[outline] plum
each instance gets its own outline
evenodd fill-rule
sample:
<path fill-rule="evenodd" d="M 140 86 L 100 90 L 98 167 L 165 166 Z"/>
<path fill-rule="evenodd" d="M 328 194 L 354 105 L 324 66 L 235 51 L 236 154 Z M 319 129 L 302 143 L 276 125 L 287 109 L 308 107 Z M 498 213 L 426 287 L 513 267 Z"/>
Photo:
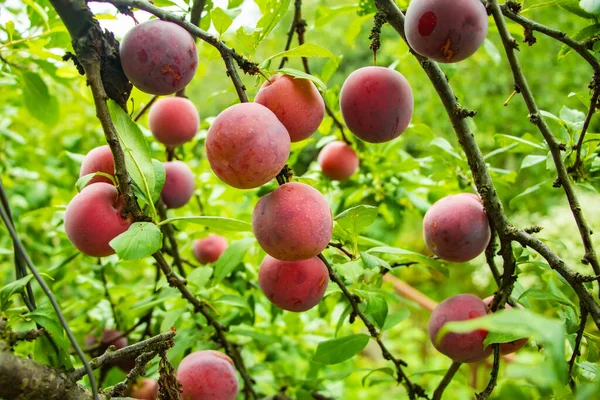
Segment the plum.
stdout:
<path fill-rule="evenodd" d="M 114 159 L 110 148 L 107 144 L 103 146 L 100 146 L 93 149 L 87 153 L 82 162 L 79 176 L 82 177 L 91 173 L 102 172 L 114 176 Z M 102 176 L 95 176 L 87 185 L 100 182 L 112 184 L 113 183 L 109 178 Z"/>
<path fill-rule="evenodd" d="M 462 61 L 475 53 L 486 38 L 488 27 L 488 18 L 485 6 L 478 0 L 412 0 L 406 12 L 405 27 L 406 38 L 411 47 L 419 54 L 441 63 L 452 63 Z"/>
<path fill-rule="evenodd" d="M 438 343 L 437 336 L 438 332 L 447 322 L 468 320 L 481 317 L 487 315 L 487 307 L 483 301 L 478 297 L 470 294 L 461 294 L 449 298 L 437 305 L 430 316 L 428 327 L 429 336 L 433 344 L 436 349 L 456 362 L 467 363 L 479 361 L 487 358 L 493 351 L 493 346 L 488 346 L 484 348 L 483 342 L 487 336 L 487 331 L 479 329 L 466 333 L 447 333 Z"/>
<path fill-rule="evenodd" d="M 193 139 L 198 131 L 200 122 L 198 112 L 195 106 L 189 99 L 181 97 L 168 97 L 159 100 L 153 104 L 149 111 L 148 118 L 149 128 L 156 139 L 164 145 L 172 147 L 181 145 Z"/>
<path fill-rule="evenodd" d="M 132 386 L 129 392 L 128 396 L 132 398 L 143 400 L 156 400 L 158 397 L 158 392 L 159 388 L 158 383 L 156 380 L 148 378 L 142 378 Z"/>
<path fill-rule="evenodd" d="M 193 253 L 196 259 L 202 264 L 215 263 L 228 246 L 227 238 L 219 235 L 211 235 L 206 238 L 193 241 Z"/>
<path fill-rule="evenodd" d="M 292 182 L 280 186 L 271 193 L 264 196 L 257 203 L 252 216 L 252 226 L 255 237 L 266 253 L 279 260 L 286 261 L 296 261 L 305 260 L 318 255 L 322 250 L 326 248 L 331 238 L 333 223 L 331 210 L 326 200 L 322 194 L 311 186 L 302 183 Z"/>
<path fill-rule="evenodd" d="M 527 338 L 524 338 L 513 341 L 514 342 L 502 343 L 500 346 L 500 353 L 503 355 L 509 354 L 515 352 L 523 347 L 527 344 L 528 340 Z M 490 296 L 482 300 L 487 308 L 495 296 Z M 506 313 L 513 308 L 510 304 L 506 304 L 505 307 Z M 519 304 L 518 305 L 519 309 L 524 307 Z"/>
<path fill-rule="evenodd" d="M 184 88 L 194 77 L 198 64 L 198 55 L 195 40 L 185 29 L 174 23 L 155 19 L 137 25 L 127 32 L 120 43 L 120 58 L 124 73 L 134 86 L 146 93 L 157 95 L 165 95 L 172 94 Z"/>
<path fill-rule="evenodd" d="M 359 160 L 355 151 L 346 143 L 338 141 L 334 141 L 323 147 L 318 157 L 318 162 L 324 175 L 334 180 L 344 181 L 351 177 L 356 171 L 359 165 Z"/>
<path fill-rule="evenodd" d="M 319 303 L 325 293 L 329 280 L 329 273 L 324 263 L 317 257 L 294 262 L 281 261 L 267 255 L 261 263 L 258 278 L 260 288 L 269 300 L 278 307 L 288 311 L 299 312 L 307 311 Z"/>
<path fill-rule="evenodd" d="M 168 208 L 178 208 L 183 206 L 188 203 L 194 193 L 195 185 L 195 181 L 193 173 L 187 164 L 181 161 L 175 160 L 177 161 L 166 162 L 163 164 L 166 172 L 165 183 L 161 192 L 161 199 Z"/>
<path fill-rule="evenodd" d="M 128 346 L 128 339 L 118 330 L 104 328 L 100 338 L 96 338 L 92 332 L 86 338 L 85 343 L 86 347 L 98 346 L 94 353 L 97 354 L 102 354 L 106 352 L 110 346 L 114 346 L 117 350 Z M 108 367 L 116 366 L 125 372 L 131 371 L 135 364 L 135 360 L 132 358 L 124 357 L 107 363 Z"/>
<path fill-rule="evenodd" d="M 186 400 L 232 400 L 236 399 L 239 388 L 239 384 L 234 365 L 231 359 L 226 355 L 216 351 L 204 350 L 192 353 L 185 357 L 179 365 L 177 373 L 177 379 L 181 384 L 182 394 L 182 398 Z"/>
<path fill-rule="evenodd" d="M 312 81 L 281 74 L 276 74 L 263 84 L 256 96 L 254 101 L 270 109 L 287 129 L 292 142 L 297 142 L 306 139 L 316 131 L 323 120 L 325 108 L 323 99 Z"/>
<path fill-rule="evenodd" d="M 229 185 L 239 189 L 246 189 L 259 187 L 274 178 L 283 168 L 288 158 L 290 150 L 290 137 L 284 125 L 280 122 L 272 111 L 262 105 L 254 103 L 242 103 L 231 106 L 219 114 L 210 127 L 206 140 L 206 154 L 212 169 L 219 178 Z"/>
<path fill-rule="evenodd" d="M 102 182 L 87 186 L 70 201 L 64 215 L 64 225 L 67 236 L 73 245 L 83 253 L 90 256 L 97 257 L 107 256 L 115 253 L 108 243 L 117 236 L 126 231 L 133 222 L 133 217 L 123 218 L 121 214 L 124 202 L 113 185 Z"/>
<path fill-rule="evenodd" d="M 424 239 L 430 250 L 436 255 L 445 260 L 455 262 L 465 262 L 473 259 L 484 251 L 491 238 L 491 232 L 487 216 L 480 199 L 473 194 L 464 193 L 445 197 L 432 205 L 425 215 L 423 222 Z"/>
<path fill-rule="evenodd" d="M 340 94 L 340 106 L 343 118 L 350 130 L 359 138 L 371 143 L 380 143 L 389 141 L 399 136 L 408 126 L 412 117 L 414 107 L 412 89 L 404 76 L 395 70 L 381 67 L 370 66 L 358 69 L 348 76 L 342 87 Z"/>

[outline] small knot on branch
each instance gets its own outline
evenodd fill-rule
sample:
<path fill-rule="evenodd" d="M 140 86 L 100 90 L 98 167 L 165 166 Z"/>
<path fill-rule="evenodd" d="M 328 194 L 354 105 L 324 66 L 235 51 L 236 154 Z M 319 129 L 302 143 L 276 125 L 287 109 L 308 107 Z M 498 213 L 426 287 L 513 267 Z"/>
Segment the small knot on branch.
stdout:
<path fill-rule="evenodd" d="M 526 232 L 530 234 L 538 233 L 542 231 L 543 229 L 543 227 L 539 226 L 530 226 L 532 227 L 527 227 L 523 230 Z"/>
<path fill-rule="evenodd" d="M 536 37 L 534 35 L 534 31 L 530 28 L 525 28 L 524 31 L 524 37 L 523 42 L 529 45 L 530 46 L 534 45 L 537 41 Z"/>
<path fill-rule="evenodd" d="M 562 184 L 560 177 L 557 177 L 555 181 L 554 181 L 552 186 L 554 187 L 552 188 L 559 188 L 563 185 Z"/>
<path fill-rule="evenodd" d="M 67 62 L 71 60 L 77 69 L 77 70 L 80 75 L 85 75 L 85 71 L 83 67 L 77 58 L 76 55 L 70 52 L 66 52 L 64 56 L 62 58 L 63 61 Z"/>
<path fill-rule="evenodd" d="M 456 114 L 456 115 L 462 119 L 471 118 L 475 117 L 477 115 L 477 111 L 470 110 L 460 106 L 461 105 L 457 105 Z"/>
<path fill-rule="evenodd" d="M 134 22 L 138 26 L 139 22 L 135 17 L 133 10 L 130 6 L 124 5 L 118 5 L 116 6 L 115 6 L 120 13 L 126 16 L 129 16 Z"/>
<path fill-rule="evenodd" d="M 540 123 L 540 118 L 539 114 L 535 113 L 537 114 L 529 114 L 529 119 L 532 124 L 536 125 Z"/>
<path fill-rule="evenodd" d="M 518 14 L 521 10 L 522 9 L 522 5 L 518 2 L 513 0 L 507 0 L 505 3 L 506 7 L 511 11 Z"/>

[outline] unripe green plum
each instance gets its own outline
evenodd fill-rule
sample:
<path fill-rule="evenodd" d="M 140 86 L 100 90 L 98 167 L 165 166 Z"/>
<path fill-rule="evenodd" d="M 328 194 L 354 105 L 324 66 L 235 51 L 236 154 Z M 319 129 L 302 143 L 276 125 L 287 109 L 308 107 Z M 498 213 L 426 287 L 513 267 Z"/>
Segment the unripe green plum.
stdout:
<path fill-rule="evenodd" d="M 64 215 L 64 223 L 65 231 L 71 243 L 83 253 L 90 256 L 97 257 L 107 256 L 115 253 L 108 243 L 114 238 L 127 230 L 133 221 L 132 216 L 126 219 L 120 216 L 124 203 L 113 185 L 105 183 L 98 183 L 87 186 L 70 201 Z"/>
<path fill-rule="evenodd" d="M 323 297 L 329 281 L 329 274 L 325 265 L 317 256 L 306 260 L 291 262 L 281 261 L 267 255 L 261 264 L 258 277 L 260 288 L 268 299 L 278 307 L 288 311 L 299 312 L 307 311 L 319 303 Z"/>
<path fill-rule="evenodd" d="M 527 344 L 528 340 L 527 338 L 524 338 L 513 341 L 514 342 L 502 343 L 500 346 L 500 354 L 505 355 L 515 352 L 523 347 Z M 488 308 L 494 297 L 495 296 L 490 296 L 482 300 Z M 505 304 L 505 312 L 509 312 L 513 307 L 509 304 Z M 519 309 L 524 307 L 519 304 L 518 305 Z M 504 312 L 499 310 L 496 312 Z"/>
<path fill-rule="evenodd" d="M 92 173 L 101 172 L 114 176 L 114 160 L 109 145 L 104 145 L 93 149 L 87 153 L 82 162 L 79 176 L 81 177 Z M 87 185 L 100 182 L 112 184 L 112 182 L 109 178 L 102 176 L 95 176 Z"/>
<path fill-rule="evenodd" d="M 315 85 L 309 80 L 280 74 L 276 74 L 263 84 L 256 96 L 254 101 L 270 109 L 287 129 L 292 142 L 297 142 L 306 139 L 316 131 L 323 120 L 325 108 L 323 100 Z"/>
<path fill-rule="evenodd" d="M 234 365 L 231 359 L 226 355 L 216 351 L 204 350 L 192 353 L 185 357 L 179 365 L 177 373 L 177 378 L 181 385 L 181 391 L 182 399 L 187 400 L 232 400 L 236 399 L 239 388 L 239 384 Z"/>
<path fill-rule="evenodd" d="M 372 143 L 380 143 L 389 141 L 397 137 L 406 130 L 412 117 L 414 107 L 412 89 L 404 76 L 395 70 L 381 67 L 371 66 L 358 69 L 348 76 L 342 87 L 340 94 L 340 106 L 343 117 L 349 129 L 358 137 L 365 141 Z"/>
<path fill-rule="evenodd" d="M 264 196 L 257 203 L 252 216 L 252 225 L 254 234 L 257 240 L 266 253 L 279 260 L 286 261 L 297 261 L 309 259 L 318 255 L 322 250 L 326 248 L 331 238 L 333 223 L 331 210 L 326 200 L 322 194 L 311 186 L 302 183 L 292 182 L 280 186 L 271 193 Z"/>
<path fill-rule="evenodd" d="M 480 200 L 476 195 L 464 193 L 445 197 L 433 204 L 424 217 L 423 224 L 424 240 L 431 251 L 436 255 L 445 260 L 455 262 L 465 262 L 473 259 L 483 252 L 489 243 L 491 236 L 491 232 L 487 215 Z"/>
<path fill-rule="evenodd" d="M 359 165 L 359 160 L 357 154 L 347 143 L 336 141 L 327 144 L 320 152 L 318 158 L 318 162 L 324 175 L 334 180 L 344 181 L 351 177 L 356 171 Z"/>
<path fill-rule="evenodd" d="M 195 186 L 195 181 L 193 173 L 186 163 L 177 160 L 177 161 L 166 162 L 163 164 L 166 172 L 165 183 L 161 192 L 161 199 L 168 208 L 178 208 L 187 204 L 193 195 Z"/>
<path fill-rule="evenodd" d="M 448 298 L 436 306 L 431 315 L 428 326 L 428 330 L 431 341 L 436 349 L 456 362 L 467 363 L 479 361 L 488 357 L 492 353 L 493 347 L 488 345 L 485 349 L 483 343 L 489 332 L 481 329 L 466 333 L 456 333 L 448 332 L 438 343 L 437 336 L 440 329 L 448 322 L 463 321 L 481 317 L 487 315 L 487 308 L 485 304 L 479 297 L 469 294 L 462 294 Z"/>
<path fill-rule="evenodd" d="M 406 12 L 405 31 L 407 41 L 414 50 L 421 55 L 442 63 L 452 63 L 461 61 L 474 54 L 484 41 L 488 30 L 488 18 L 485 6 L 478 0 L 412 0 Z"/>
<path fill-rule="evenodd" d="M 134 86 L 144 92 L 156 95 L 165 95 L 172 94 L 184 88 L 194 77 L 198 63 L 198 57 L 196 45 L 192 36 L 183 28 L 173 23 L 155 19 L 137 25 L 127 32 L 120 43 L 120 58 L 124 73 Z"/>
<path fill-rule="evenodd" d="M 206 154 L 212 169 L 220 179 L 231 186 L 241 189 L 247 189 L 259 187 L 274 178 L 283 168 L 288 158 L 290 150 L 290 137 L 284 125 L 280 122 L 272 111 L 262 105 L 254 103 L 242 103 L 231 106 L 219 114 L 210 127 L 206 140 Z"/>
<path fill-rule="evenodd" d="M 156 380 L 148 378 L 142 378 L 132 386 L 129 395 L 129 397 L 142 400 L 156 400 L 158 397 L 158 392 L 159 388 L 158 383 Z"/>
<path fill-rule="evenodd" d="M 226 249 L 228 245 L 228 241 L 225 237 L 217 235 L 211 235 L 206 238 L 193 241 L 193 252 L 196 259 L 202 264 L 215 263 L 221 255 Z"/>
<path fill-rule="evenodd" d="M 149 128 L 156 139 L 163 144 L 171 147 L 181 145 L 193 139 L 198 131 L 200 122 L 198 112 L 195 106 L 189 99 L 181 97 L 169 97 L 160 99 L 151 106 L 148 117 Z"/>

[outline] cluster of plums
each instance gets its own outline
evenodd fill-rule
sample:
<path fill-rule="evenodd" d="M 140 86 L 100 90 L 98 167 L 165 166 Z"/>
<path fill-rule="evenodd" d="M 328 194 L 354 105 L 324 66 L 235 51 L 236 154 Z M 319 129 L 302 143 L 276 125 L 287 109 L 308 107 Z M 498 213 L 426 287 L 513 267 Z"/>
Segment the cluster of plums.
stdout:
<path fill-rule="evenodd" d="M 207 159 L 216 176 L 232 187 L 240 189 L 256 188 L 269 182 L 281 172 L 289 157 L 291 143 L 307 139 L 317 130 L 324 116 L 325 106 L 322 96 L 310 80 L 277 74 L 263 84 L 252 103 L 236 104 L 221 112 L 211 124 L 205 143 Z M 323 298 L 329 279 L 328 270 L 319 257 L 331 239 L 333 222 L 328 202 L 319 191 L 304 183 L 288 182 L 261 198 L 253 211 L 252 228 L 257 241 L 267 254 L 260 266 L 258 280 L 262 291 L 272 303 L 285 310 L 300 312 L 314 307 Z M 133 27 L 124 37 L 120 46 L 120 58 L 126 76 L 139 90 L 156 95 L 168 95 L 180 91 L 192 80 L 199 63 L 195 40 L 186 30 L 176 24 L 159 20 L 152 20 Z M 409 125 L 414 108 L 412 88 L 404 76 L 395 70 L 373 66 L 359 69 L 348 76 L 340 92 L 340 109 L 348 129 L 359 138 L 370 143 L 383 143 L 397 138 Z M 479 0 L 413 0 L 406 14 L 405 33 L 410 46 L 419 54 L 441 62 L 457 62 L 469 57 L 479 48 L 487 33 L 487 13 Z M 64 216 L 65 230 L 70 241 L 84 254 L 99 257 L 115 254 L 108 242 L 129 228 L 134 220 L 123 213 L 123 201 L 110 179 L 97 174 L 70 202 Z M 470 261 L 484 250 L 490 239 L 490 227 L 480 199 L 476 195 L 462 194 L 444 198 L 433 205 L 424 218 L 424 234 L 427 245 L 437 257 L 454 262 Z M 198 351 L 187 356 L 179 366 L 178 375 L 184 398 L 232 400 L 237 396 L 238 382 L 231 359 L 215 351 Z M 198 111 L 188 99 L 168 96 L 157 101 L 149 111 L 149 127 L 155 138 L 170 149 L 193 139 L 199 127 Z M 442 302 L 432 314 L 428 330 L 433 340 L 444 322 L 478 317 L 487 313 L 485 301 L 470 295 L 459 295 Z M 317 158 L 323 174 L 334 180 L 343 181 L 352 176 L 360 166 L 358 156 L 348 143 L 336 141 L 326 144 Z M 194 191 L 194 174 L 182 161 L 165 162 L 166 180 L 160 196 L 167 208 L 180 208 L 189 201 Z M 447 334 L 440 343 L 434 342 L 436 348 L 456 361 L 469 362 L 486 358 L 492 350 L 482 348 L 486 332 L 477 331 L 467 334 Z M 79 176 L 99 172 L 114 176 L 114 162 L 109 146 L 101 146 L 90 151 L 83 160 Z M 227 239 L 212 235 L 193 243 L 194 256 L 202 264 L 215 262 L 227 247 Z M 142 380 L 140 388 L 147 388 L 148 398 L 155 398 L 156 386 Z M 503 345 L 503 353 L 513 351 L 524 344 Z M 102 342 L 111 342 L 103 333 Z"/>

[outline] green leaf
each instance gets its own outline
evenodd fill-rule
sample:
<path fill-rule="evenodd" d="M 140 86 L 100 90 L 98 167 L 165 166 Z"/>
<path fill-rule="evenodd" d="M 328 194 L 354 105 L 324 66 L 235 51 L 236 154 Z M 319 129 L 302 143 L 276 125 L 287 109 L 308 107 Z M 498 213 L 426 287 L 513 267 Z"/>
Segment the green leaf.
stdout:
<path fill-rule="evenodd" d="M 547 156 L 543 155 L 527 155 L 523 160 L 520 167 L 521 170 L 529 167 L 534 166 L 543 162 L 547 160 Z"/>
<path fill-rule="evenodd" d="M 38 74 L 29 71 L 25 71 L 20 74 L 21 78 L 23 96 L 23 100 L 28 111 L 34 118 L 51 127 L 55 126 L 60 119 L 60 113 L 59 104 L 56 98 L 49 93 L 47 85 Z"/>
<path fill-rule="evenodd" d="M 338 334 L 346 319 L 351 314 L 349 313 L 353 310 L 350 304 L 348 304 L 340 316 L 336 325 L 335 336 L 336 338 Z"/>
<path fill-rule="evenodd" d="M 221 35 L 226 32 L 228 28 L 232 25 L 234 19 L 241 13 L 241 9 L 228 10 L 224 10 L 220 7 L 216 7 L 211 10 L 211 18 L 214 26 L 217 32 Z"/>
<path fill-rule="evenodd" d="M 119 257 L 124 260 L 137 260 L 148 256 L 154 253 L 160 249 L 162 245 L 162 233 L 158 227 L 154 224 L 149 222 L 135 222 L 130 226 L 128 230 L 111 240 L 109 244 L 116 252 Z"/>
<path fill-rule="evenodd" d="M 319 90 L 323 91 L 327 90 L 326 85 L 318 78 L 314 76 L 299 70 L 291 68 L 282 68 L 275 71 L 277 72 L 297 78 L 306 79 L 312 81 Z"/>
<path fill-rule="evenodd" d="M 192 286 L 197 290 L 205 288 L 207 283 L 209 282 L 211 277 L 213 273 L 213 268 L 205 266 L 197 268 L 187 275 L 187 280 L 191 287 Z"/>
<path fill-rule="evenodd" d="M 294 57 L 303 57 L 307 58 L 316 57 L 328 58 L 332 60 L 337 66 L 337 58 L 332 52 L 325 48 L 315 44 L 311 43 L 305 43 L 301 45 L 286 51 L 280 52 L 267 58 L 265 61 L 270 60 L 281 57 L 285 57 L 289 58 Z"/>
<path fill-rule="evenodd" d="M 451 143 L 446 139 L 442 137 L 437 137 L 431 141 L 430 144 L 431 146 L 435 146 L 442 150 L 446 153 L 459 160 L 462 160 L 462 158 L 454 149 Z"/>
<path fill-rule="evenodd" d="M 567 298 L 563 298 L 548 292 L 532 288 L 522 293 L 518 300 L 523 298 L 532 299 L 541 301 L 546 302 L 550 302 L 565 305 L 572 308 L 576 313 L 579 309 Z"/>
<path fill-rule="evenodd" d="M 388 312 L 388 305 L 386 301 L 384 296 L 378 293 L 374 292 L 370 292 L 359 290 L 358 293 L 363 297 L 363 301 L 360 305 L 361 311 L 372 318 L 377 326 L 381 328 L 384 326 Z"/>
<path fill-rule="evenodd" d="M 69 351 L 69 343 L 64 334 L 64 330 L 60 323 L 56 314 L 49 304 L 45 303 L 26 315 L 38 324 L 43 327 L 50 336 L 58 351 L 58 365 L 52 365 L 56 367 L 64 367 L 68 369 L 72 368 L 72 364 L 70 360 Z"/>
<path fill-rule="evenodd" d="M 254 242 L 255 239 L 247 238 L 232 243 L 218 259 L 214 266 L 214 275 L 213 279 L 215 284 L 219 282 L 229 275 L 242 261 L 247 251 Z"/>
<path fill-rule="evenodd" d="M 382 330 L 386 330 L 390 329 L 401 322 L 408 318 L 411 314 L 410 309 L 406 308 L 396 313 L 391 314 L 387 317 L 384 325 L 382 329 Z"/>
<path fill-rule="evenodd" d="M 359 252 L 364 265 L 370 269 L 383 268 L 391 271 L 392 269 L 388 262 L 380 258 L 370 254 L 366 252 Z"/>
<path fill-rule="evenodd" d="M 247 300 L 241 296 L 231 295 L 226 294 L 222 296 L 218 299 L 213 302 L 218 303 L 225 304 L 236 307 L 241 308 L 247 311 L 252 315 L 253 311 L 250 306 Z"/>
<path fill-rule="evenodd" d="M 257 41 L 255 47 L 263 40 L 267 37 L 283 17 L 289 8 L 290 0 L 256 0 L 255 2 L 259 7 L 263 15 L 255 27 L 262 29 L 258 33 Z"/>
<path fill-rule="evenodd" d="M 139 127 L 119 105 L 112 100 L 108 100 L 108 104 L 110 115 L 116 129 L 119 140 L 123 148 L 125 155 L 127 169 L 133 181 L 143 192 L 146 202 L 151 206 L 154 218 L 156 215 L 152 194 L 156 184 L 155 167 L 153 163 L 148 145 Z"/>
<path fill-rule="evenodd" d="M 392 368 L 388 367 L 381 367 L 383 368 L 374 369 L 372 370 L 362 378 L 362 386 L 364 387 L 369 376 L 370 376 L 374 373 L 378 372 L 386 374 L 392 377 L 394 377 L 394 371 Z"/>
<path fill-rule="evenodd" d="M 524 191 L 511 199 L 509 202 L 509 205 L 512 209 L 516 204 L 516 200 L 520 198 L 528 195 L 538 190 L 548 184 L 553 179 L 547 179 L 532 186 L 528 188 Z"/>
<path fill-rule="evenodd" d="M 250 223 L 247 222 L 229 218 L 213 216 L 185 216 L 183 217 L 179 217 L 169 218 L 160 222 L 158 226 L 179 221 L 183 221 L 201 225 L 226 231 L 243 232 L 248 232 L 252 231 L 252 227 Z"/>
<path fill-rule="evenodd" d="M 600 32 L 600 24 L 596 23 L 585 27 L 577 32 L 572 37 L 574 40 L 581 41 L 588 39 L 599 34 Z M 558 58 L 559 60 L 563 58 L 573 50 L 570 46 L 562 45 L 562 46 L 558 54 Z"/>
<path fill-rule="evenodd" d="M 596 15 L 600 14 L 600 0 L 580 0 L 579 5 L 583 10 L 589 13 Z"/>
<path fill-rule="evenodd" d="M 160 332 L 164 332 L 168 331 L 172 327 L 177 327 L 177 323 L 183 315 L 181 309 L 176 309 L 174 310 L 168 311 L 164 316 L 163 320 L 160 327 Z"/>
<path fill-rule="evenodd" d="M 312 360 L 313 362 L 328 365 L 340 363 L 351 358 L 365 348 L 369 341 L 370 337 L 365 334 L 355 334 L 350 336 L 324 341 L 319 343 L 315 354 Z"/>
<path fill-rule="evenodd" d="M 357 234 L 361 232 L 375 221 L 378 214 L 377 207 L 366 205 L 359 205 L 346 210 L 336 216 L 334 220 L 344 229 L 355 234 Z"/>
<path fill-rule="evenodd" d="M 566 364 L 564 358 L 566 333 L 564 323 L 560 320 L 548 318 L 537 314 L 525 309 L 513 309 L 509 312 L 500 312 L 474 319 L 457 322 L 447 322 L 438 333 L 436 340 L 440 340 L 448 332 L 466 333 L 478 329 L 484 329 L 490 332 L 502 333 L 514 337 L 528 337 L 543 344 L 551 363 L 547 373 L 554 375 L 554 378 L 566 384 L 567 376 Z"/>
<path fill-rule="evenodd" d="M 22 292 L 27 284 L 33 277 L 33 275 L 28 275 L 24 277 L 17 280 L 6 285 L 0 289 L 0 311 L 5 311 L 10 304 L 9 299 L 13 294 Z"/>
<path fill-rule="evenodd" d="M 448 270 L 446 266 L 441 262 L 433 259 L 424 255 L 412 251 L 399 248 L 392 247 L 386 246 L 381 246 L 379 247 L 375 247 L 368 250 L 369 253 L 382 253 L 396 255 L 400 256 L 405 259 L 411 261 L 423 264 L 432 268 L 441 273 L 447 277 L 449 276 Z"/>
<path fill-rule="evenodd" d="M 152 159 L 152 163 L 154 168 L 155 176 L 155 181 L 152 192 L 152 200 L 154 204 L 159 199 L 160 195 L 165 183 L 166 177 L 166 172 L 163 163 L 155 159 Z"/>
<path fill-rule="evenodd" d="M 112 184 L 116 184 L 115 177 L 109 174 L 107 174 L 103 172 L 98 171 L 98 172 L 87 174 L 83 176 L 78 179 L 75 185 L 78 192 L 81 192 L 88 184 L 93 178 L 97 176 L 101 176 L 105 177 L 109 179 L 114 183 Z"/>

